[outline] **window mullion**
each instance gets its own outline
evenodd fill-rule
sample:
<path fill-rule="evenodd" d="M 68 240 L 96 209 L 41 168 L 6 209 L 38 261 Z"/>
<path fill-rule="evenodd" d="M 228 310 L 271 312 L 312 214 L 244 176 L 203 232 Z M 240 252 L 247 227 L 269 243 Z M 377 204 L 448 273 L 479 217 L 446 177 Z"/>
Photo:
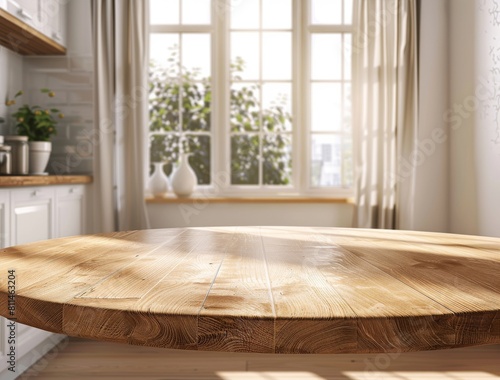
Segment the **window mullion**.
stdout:
<path fill-rule="evenodd" d="M 214 165 L 213 170 L 213 185 L 218 192 L 225 192 L 230 183 L 230 158 L 229 113 L 228 108 L 229 104 L 228 43 L 229 40 L 228 35 L 229 12 L 223 7 L 226 5 L 225 0 L 212 0 L 218 3 L 212 7 L 212 20 L 214 20 L 214 28 L 212 52 L 213 52 L 212 81 L 213 86 L 212 91 L 213 98 L 212 105 L 212 109 L 213 113 L 212 117 L 213 147 L 212 153 Z"/>
<path fill-rule="evenodd" d="M 178 133 L 179 139 L 178 141 L 179 145 L 179 155 L 183 149 L 182 143 L 183 137 L 183 130 L 182 126 L 183 120 L 183 66 L 183 34 L 179 32 L 179 92 L 178 96 L 179 104 L 178 108 L 179 110 Z"/>
<path fill-rule="evenodd" d="M 292 170 L 293 186 L 298 193 L 303 193 L 304 189 L 304 177 L 306 169 L 303 164 L 308 161 L 305 152 L 307 141 L 305 139 L 307 131 L 303 131 L 307 126 L 305 117 L 307 106 L 307 96 L 305 96 L 307 87 L 304 82 L 305 78 L 304 71 L 305 70 L 303 49 L 305 48 L 303 37 L 304 30 L 303 26 L 304 16 L 304 2 L 300 0 L 293 0 L 292 37 L 293 35 L 293 71 L 292 86 L 293 106 L 292 110 L 293 114 L 292 147 Z"/>
<path fill-rule="evenodd" d="M 259 64 L 259 98 L 260 102 L 259 113 L 259 126 L 260 124 L 259 133 L 259 185 L 261 188 L 264 184 L 264 177 L 263 172 L 264 168 L 263 163 L 263 119 L 262 115 L 263 101 L 263 33 L 262 29 L 263 11 L 263 0 L 260 0 L 259 9 L 260 13 L 259 18 L 259 53 L 260 57 Z"/>

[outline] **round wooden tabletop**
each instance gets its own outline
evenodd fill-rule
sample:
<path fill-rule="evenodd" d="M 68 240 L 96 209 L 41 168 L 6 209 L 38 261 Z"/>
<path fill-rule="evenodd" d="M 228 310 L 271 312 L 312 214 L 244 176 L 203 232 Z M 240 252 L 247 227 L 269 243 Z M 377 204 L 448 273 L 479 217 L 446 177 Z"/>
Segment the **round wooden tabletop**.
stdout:
<path fill-rule="evenodd" d="M 57 239 L 4 249 L 0 256 L 0 314 L 28 325 L 72 336 L 140 345 L 181 349 L 270 353 L 366 353 L 428 350 L 500 342 L 500 239 L 458 235 L 400 231 L 322 228 L 277 227 L 220 227 L 134 231 Z M 15 282 L 15 297 L 8 298 L 8 273 Z"/>

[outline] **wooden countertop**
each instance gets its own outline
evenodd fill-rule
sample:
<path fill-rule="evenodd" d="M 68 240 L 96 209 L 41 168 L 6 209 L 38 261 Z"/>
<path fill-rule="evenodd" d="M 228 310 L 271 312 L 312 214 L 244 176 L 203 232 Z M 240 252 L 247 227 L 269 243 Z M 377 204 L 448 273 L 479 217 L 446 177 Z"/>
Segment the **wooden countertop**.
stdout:
<path fill-rule="evenodd" d="M 73 184 L 87 184 L 92 183 L 93 177 L 89 175 L 49 175 L 45 176 L 0 176 L 0 187 L 11 187 L 34 186 L 56 185 Z"/>
<path fill-rule="evenodd" d="M 427 350 L 500 343 L 500 239 L 459 235 L 401 231 L 297 227 L 215 227 L 201 228 L 145 230 L 55 239 L 1 250 L 0 259 L 0 314 L 32 326 L 73 336 L 147 346 L 200 350 L 270 353 L 371 353 Z M 16 271 L 12 276 L 15 298 L 8 311 L 8 269 Z"/>
<path fill-rule="evenodd" d="M 0 9 L 0 44 L 17 53 L 23 55 L 66 55 L 66 48 L 37 30 L 23 22 L 3 9 Z"/>

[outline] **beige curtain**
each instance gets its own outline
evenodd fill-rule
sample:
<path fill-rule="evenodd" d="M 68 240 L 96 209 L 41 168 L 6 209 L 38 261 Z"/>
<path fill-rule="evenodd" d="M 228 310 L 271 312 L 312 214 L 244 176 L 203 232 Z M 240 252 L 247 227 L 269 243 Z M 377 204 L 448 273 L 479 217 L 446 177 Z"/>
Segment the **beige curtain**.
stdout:
<path fill-rule="evenodd" d="M 130 230 L 148 228 L 148 222 L 145 201 L 145 186 L 147 173 L 148 151 L 147 141 L 148 109 L 148 5 L 149 1 L 121 0 L 92 0 L 93 33 L 95 72 L 95 118 L 98 131 L 98 143 L 95 151 L 94 216 L 96 231 Z"/>
<path fill-rule="evenodd" d="M 353 86 L 355 170 L 356 209 L 354 219 L 354 226 L 365 228 L 398 228 L 411 229 L 413 217 L 413 199 L 416 170 L 416 166 L 412 161 L 417 143 L 417 101 L 418 97 L 417 56 L 417 0 L 356 0 L 354 8 L 355 24 L 353 39 L 353 70 L 358 74 L 353 77 Z"/>

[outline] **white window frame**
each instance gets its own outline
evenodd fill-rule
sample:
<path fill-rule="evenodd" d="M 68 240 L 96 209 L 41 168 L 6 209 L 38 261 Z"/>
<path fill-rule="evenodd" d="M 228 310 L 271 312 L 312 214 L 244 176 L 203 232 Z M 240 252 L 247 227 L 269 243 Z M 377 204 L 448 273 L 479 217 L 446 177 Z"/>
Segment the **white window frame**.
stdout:
<path fill-rule="evenodd" d="M 306 164 L 301 177 L 301 183 L 305 188 L 302 192 L 307 195 L 318 196 L 328 194 L 335 197 L 352 197 L 354 194 L 354 188 L 327 187 L 323 188 L 315 188 L 310 185 L 311 171 L 311 159 L 312 155 L 311 148 L 312 144 L 311 115 L 311 90 L 310 81 L 312 69 L 311 66 L 311 58 L 312 34 L 317 33 L 349 33 L 352 35 L 354 28 L 354 22 L 350 25 L 332 25 L 310 24 L 311 16 L 312 12 L 311 7 L 311 0 L 307 0 L 303 2 L 299 0 L 293 0 L 303 4 L 303 8 L 300 13 L 302 18 L 300 26 L 302 27 L 302 58 L 300 65 L 303 69 L 301 73 L 303 75 L 299 79 L 301 85 L 304 90 L 306 104 L 302 105 L 304 109 L 302 122 L 304 126 L 301 137 L 305 143 L 301 150 L 304 155 L 302 159 Z M 342 20 L 346 11 L 344 10 L 345 2 L 342 2 Z M 342 66 L 344 67 L 346 61 L 342 58 Z M 353 73 L 351 69 L 351 81 Z"/>
<path fill-rule="evenodd" d="M 198 186 L 200 192 L 218 196 L 242 197 L 247 196 L 301 196 L 339 198 L 351 197 L 355 190 L 335 187 L 313 188 L 310 184 L 311 152 L 310 99 L 311 95 L 309 81 L 311 74 L 310 56 L 311 52 L 311 33 L 352 33 L 354 25 L 310 25 L 311 13 L 311 0 L 292 0 L 292 115 L 293 119 L 292 142 L 292 185 L 231 185 L 230 119 L 229 110 L 231 81 L 229 68 L 230 62 L 230 0 L 212 0 L 211 25 L 150 25 L 150 33 L 207 33 L 211 35 L 211 67 L 212 89 L 211 136 L 211 185 Z"/>

